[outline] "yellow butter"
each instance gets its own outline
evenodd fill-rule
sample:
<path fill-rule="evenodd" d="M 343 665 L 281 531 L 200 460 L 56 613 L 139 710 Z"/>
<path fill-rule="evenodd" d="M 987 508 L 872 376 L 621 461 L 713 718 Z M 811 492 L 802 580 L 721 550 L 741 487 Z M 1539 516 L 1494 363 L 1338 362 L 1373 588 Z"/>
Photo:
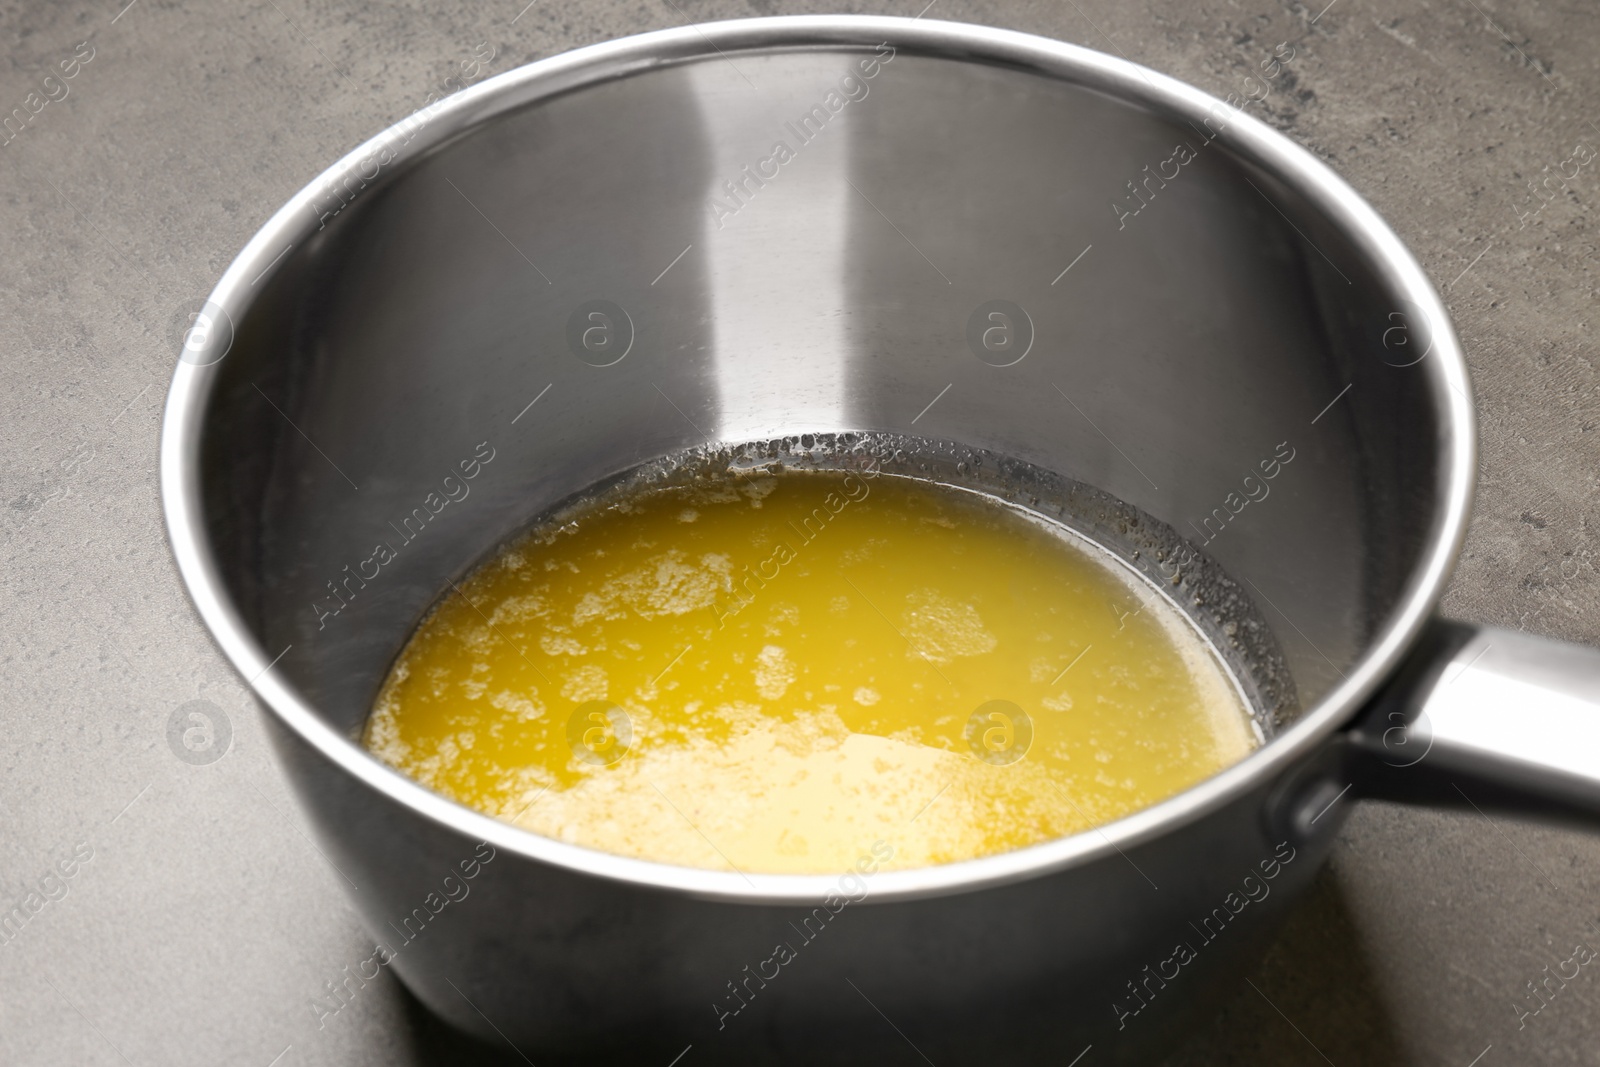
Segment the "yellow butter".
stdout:
<path fill-rule="evenodd" d="M 365 737 L 376 755 L 440 793 L 541 834 L 597 850 L 693 867 L 775 874 L 843 871 L 878 840 L 893 846 L 893 868 L 942 864 L 1015 849 L 1105 823 L 1174 794 L 1242 758 L 1254 744 L 1237 686 L 1189 622 L 1143 580 L 1074 536 L 972 493 L 881 475 L 792 472 L 741 476 L 712 486 L 648 491 L 525 537 L 448 593 L 413 635 L 380 692 Z"/>

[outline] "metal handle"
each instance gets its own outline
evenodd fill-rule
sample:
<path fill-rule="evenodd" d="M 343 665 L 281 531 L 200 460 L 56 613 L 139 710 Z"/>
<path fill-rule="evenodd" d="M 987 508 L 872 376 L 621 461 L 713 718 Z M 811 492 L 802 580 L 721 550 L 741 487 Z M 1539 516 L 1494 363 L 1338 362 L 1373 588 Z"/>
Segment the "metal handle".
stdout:
<path fill-rule="evenodd" d="M 1391 685 L 1368 706 L 1347 736 L 1357 790 L 1364 796 L 1481 810 L 1490 809 L 1548 819 L 1600 824 L 1600 650 L 1507 630 L 1436 619 Z"/>

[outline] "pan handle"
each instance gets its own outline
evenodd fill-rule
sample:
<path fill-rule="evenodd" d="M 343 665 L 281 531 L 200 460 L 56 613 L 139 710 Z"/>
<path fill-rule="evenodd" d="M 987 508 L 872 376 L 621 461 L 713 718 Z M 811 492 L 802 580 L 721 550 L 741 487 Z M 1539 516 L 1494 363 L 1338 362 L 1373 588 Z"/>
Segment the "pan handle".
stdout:
<path fill-rule="evenodd" d="M 1347 735 L 1348 770 L 1360 796 L 1501 813 L 1600 826 L 1600 650 L 1518 632 L 1439 619 L 1432 622 L 1399 673 L 1362 713 Z"/>

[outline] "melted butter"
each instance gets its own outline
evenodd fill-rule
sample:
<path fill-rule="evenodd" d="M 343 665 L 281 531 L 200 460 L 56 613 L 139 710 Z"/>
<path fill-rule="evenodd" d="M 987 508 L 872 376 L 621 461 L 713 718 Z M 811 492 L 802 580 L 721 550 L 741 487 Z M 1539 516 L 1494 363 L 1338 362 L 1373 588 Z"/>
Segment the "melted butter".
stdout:
<path fill-rule="evenodd" d="M 380 758 L 446 796 L 541 834 L 598 850 L 674 864 L 745 872 L 824 873 L 848 868 L 878 840 L 893 846 L 892 868 L 942 864 L 1015 849 L 1102 824 L 1168 797 L 1242 758 L 1254 744 L 1236 687 L 1190 624 L 1142 580 L 1067 534 L 972 494 L 886 477 L 795 472 L 737 478 L 716 488 L 659 489 L 524 537 L 442 599 L 405 647 L 377 699 L 365 741 Z"/>

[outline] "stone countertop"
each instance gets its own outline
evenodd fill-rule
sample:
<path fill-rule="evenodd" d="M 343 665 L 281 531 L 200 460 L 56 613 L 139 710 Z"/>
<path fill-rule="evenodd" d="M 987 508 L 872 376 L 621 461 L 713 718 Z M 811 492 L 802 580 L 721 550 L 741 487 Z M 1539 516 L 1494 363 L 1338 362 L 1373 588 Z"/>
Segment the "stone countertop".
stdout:
<path fill-rule="evenodd" d="M 328 162 L 417 107 L 484 44 L 494 73 L 585 44 L 693 20 L 830 10 L 772 0 L 406 2 L 24 0 L 0 8 L 2 110 L 37 112 L 0 154 L 0 457 L 6 507 L 0 510 L 0 657 L 7 683 L 0 707 L 0 903 L 9 908 L 77 849 L 72 876 L 0 951 L 0 1063 L 49 1065 L 233 1063 L 269 1067 L 498 1061 L 494 1050 L 467 1051 L 385 977 L 319 1030 L 308 1000 L 363 949 L 364 937 L 270 758 L 254 704 L 201 629 L 170 562 L 158 503 L 157 436 L 179 325 L 261 222 Z M 1449 305 L 1473 369 L 1482 435 L 1481 479 L 1470 538 L 1444 609 L 1463 618 L 1600 644 L 1600 583 L 1590 538 L 1600 457 L 1600 385 L 1592 346 L 1600 167 L 1588 167 L 1537 214 L 1528 183 L 1599 139 L 1600 9 L 1579 0 L 1509 4 L 1502 0 L 1314 0 L 985 2 L 940 0 L 929 16 L 1021 29 L 1121 55 L 1226 97 L 1282 41 L 1296 57 L 1255 112 L 1329 163 L 1377 207 L 1413 250 Z M 1564 957 L 1600 916 L 1600 836 L 1482 817 L 1366 805 L 1354 811 L 1318 884 L 1225 1010 L 1175 1058 L 1182 1065 L 1594 1063 L 1600 979 L 1587 971 L 1519 1030 L 1525 983 Z M 221 707 L 232 741 L 216 763 L 183 763 L 167 742 L 173 709 L 199 698 Z M 915 16 L 926 0 L 860 4 L 851 11 Z"/>

